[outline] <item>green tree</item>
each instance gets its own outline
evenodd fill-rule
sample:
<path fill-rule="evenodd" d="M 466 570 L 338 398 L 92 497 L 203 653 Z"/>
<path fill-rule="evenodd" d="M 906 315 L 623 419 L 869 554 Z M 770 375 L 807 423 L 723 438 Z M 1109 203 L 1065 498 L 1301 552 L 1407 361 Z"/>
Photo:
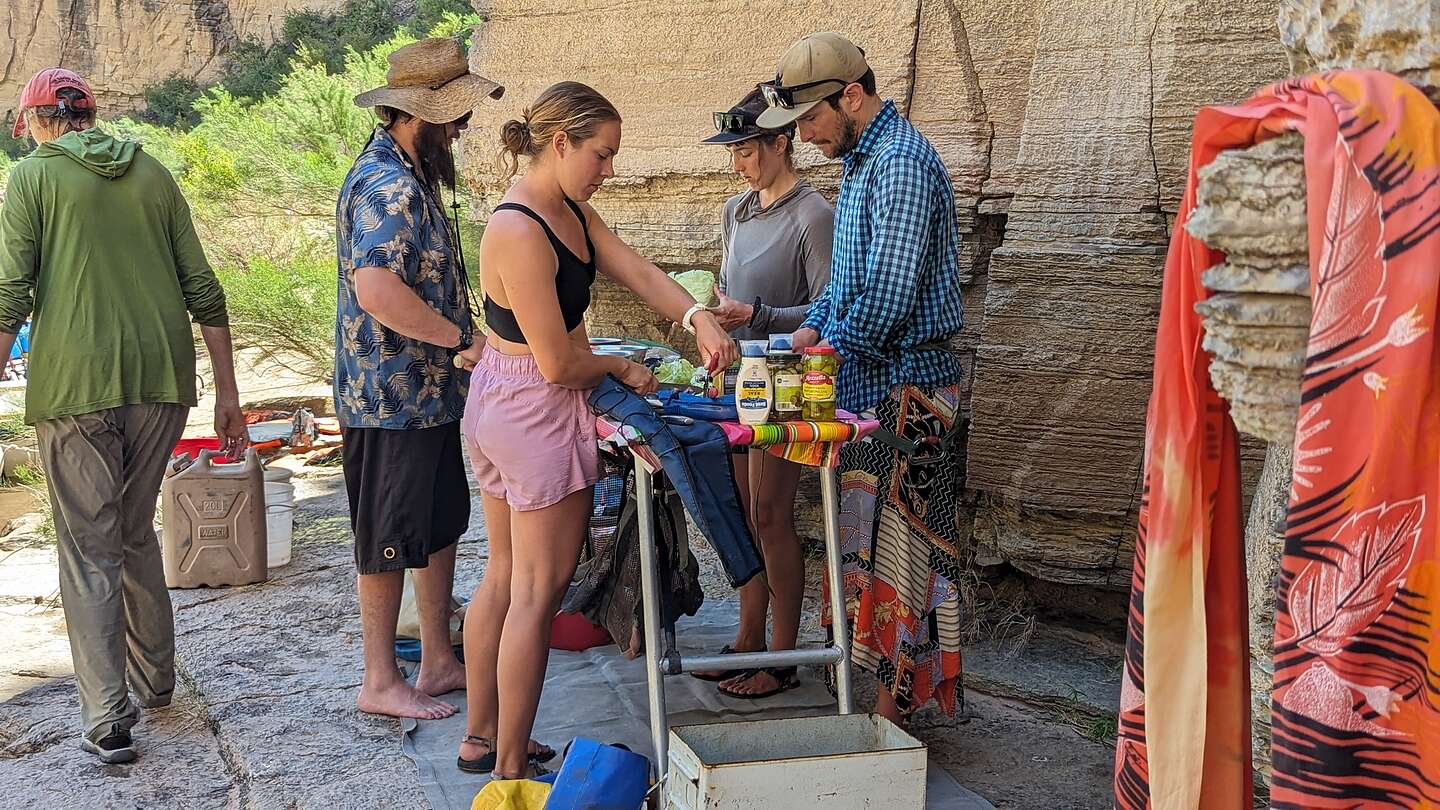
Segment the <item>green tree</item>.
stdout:
<path fill-rule="evenodd" d="M 204 89 L 194 79 L 179 75 L 175 75 L 147 86 L 142 93 L 147 107 L 139 115 L 141 120 L 151 123 L 181 129 L 189 129 L 199 122 L 200 117 L 193 104 L 204 94 Z"/>
<path fill-rule="evenodd" d="M 468 0 L 418 0 L 414 14 L 406 23 L 406 27 L 416 38 L 427 36 L 446 25 L 448 17 L 456 19 L 472 18 L 474 12 Z M 468 29 L 462 38 L 468 43 Z M 448 32 L 440 36 L 452 35 Z"/>
<path fill-rule="evenodd" d="M 399 21 L 393 0 L 349 0 L 341 12 L 327 15 L 312 11 L 291 13 L 287 16 L 282 31 L 282 40 L 297 49 L 305 48 L 314 60 L 323 65 L 332 73 L 344 70 L 347 51 L 365 52 L 394 36 Z"/>
<path fill-rule="evenodd" d="M 19 138 L 11 137 L 13 122 L 0 122 L 0 153 L 12 159 L 18 159 L 26 155 L 32 150 L 33 146 L 29 138 L 23 136 Z"/>
<path fill-rule="evenodd" d="M 14 161 L 6 154 L 0 151 L 0 203 L 3 203 L 9 174 Z"/>
<path fill-rule="evenodd" d="M 279 86 L 294 55 L 294 46 L 282 41 L 269 46 L 255 39 L 248 39 L 238 44 L 230 55 L 220 82 L 229 92 L 238 97 L 258 100 L 274 92 Z"/>

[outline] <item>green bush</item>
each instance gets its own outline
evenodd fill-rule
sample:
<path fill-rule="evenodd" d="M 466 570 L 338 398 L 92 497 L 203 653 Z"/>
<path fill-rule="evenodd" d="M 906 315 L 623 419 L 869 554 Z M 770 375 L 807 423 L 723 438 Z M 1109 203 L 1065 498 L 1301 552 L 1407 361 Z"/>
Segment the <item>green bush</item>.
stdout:
<path fill-rule="evenodd" d="M 34 439 L 34 429 L 25 423 L 23 412 L 17 411 L 0 415 L 0 442 L 13 443 L 27 439 Z"/>
<path fill-rule="evenodd" d="M 8 177 L 10 169 L 14 162 L 8 154 L 0 152 L 0 202 L 3 202 L 5 190 L 7 186 Z"/>
<path fill-rule="evenodd" d="M 146 87 L 142 93 L 147 107 L 138 115 L 142 121 L 162 126 L 189 129 L 198 123 L 199 115 L 193 106 L 205 91 L 194 79 L 176 75 Z"/>
<path fill-rule="evenodd" d="M 252 37 L 237 44 L 228 57 L 220 82 L 232 96 L 258 101 L 278 91 L 292 62 L 304 50 L 309 61 L 323 66 L 330 73 L 344 72 L 349 51 L 364 53 L 391 39 L 399 30 L 415 38 L 423 36 L 454 36 L 468 42 L 468 25 L 478 22 L 467 0 L 419 0 L 411 17 L 401 20 L 393 0 L 349 0 L 342 10 L 332 15 L 310 10 L 290 12 L 284 21 L 278 41 L 268 45 Z M 185 128 L 197 123 L 191 105 L 206 89 L 178 77 L 148 87 L 145 94 L 148 111 L 141 117 L 149 123 Z"/>
<path fill-rule="evenodd" d="M 267 45 L 255 39 L 247 39 L 236 46 L 228 59 L 220 83 L 231 93 L 240 98 L 259 99 L 271 94 L 279 85 L 294 54 L 294 48 L 283 42 Z"/>
<path fill-rule="evenodd" d="M 225 289 L 232 330 L 237 347 L 255 349 L 278 364 L 301 374 L 323 378 L 328 376 L 334 357 L 334 333 L 337 287 L 334 255 L 321 254 L 287 258 L 282 264 L 263 257 L 251 257 L 241 266 L 222 267 L 217 275 Z"/>
<path fill-rule="evenodd" d="M 8 123 L 0 122 L 0 154 L 11 159 L 18 159 L 29 153 L 33 148 L 33 144 L 28 137 L 15 138 L 11 135 L 13 122 Z"/>
<path fill-rule="evenodd" d="M 393 0 L 349 0 L 339 13 L 329 14 L 313 11 L 297 11 L 287 15 L 278 41 L 268 46 L 252 39 L 241 43 L 230 55 L 221 83 L 235 97 L 258 100 L 278 91 L 291 62 L 302 51 L 308 54 L 307 61 L 323 66 L 330 73 L 344 73 L 349 52 L 365 53 L 392 39 L 398 31 L 415 38 L 423 36 L 455 36 L 468 41 L 467 26 L 478 21 L 466 0 L 419 0 L 415 13 L 407 20 L 400 18 Z"/>
<path fill-rule="evenodd" d="M 40 467 L 20 466 L 13 469 L 10 474 L 5 480 L 8 483 L 38 489 L 44 487 L 46 483 L 43 471 Z"/>
<path fill-rule="evenodd" d="M 395 34 L 399 21 L 393 0 L 349 0 L 341 12 L 328 15 L 313 11 L 294 12 L 287 16 L 282 31 L 282 41 L 297 49 L 307 50 L 314 61 L 325 66 L 331 73 L 344 70 L 347 51 L 365 52 L 390 39 Z"/>
<path fill-rule="evenodd" d="M 416 37 L 422 37 L 427 35 L 446 36 L 457 36 L 468 45 L 470 31 L 461 32 L 449 24 L 456 20 L 466 20 L 472 23 L 479 21 L 473 18 L 474 12 L 468 0 L 419 0 L 414 13 L 406 25 L 407 30 Z M 433 33 L 438 30 L 444 33 Z"/>
<path fill-rule="evenodd" d="M 278 92 L 293 60 L 303 51 L 308 55 L 305 61 L 318 64 L 331 73 L 343 72 L 347 51 L 366 52 L 394 35 L 398 21 L 391 0 L 350 0 L 340 13 L 327 15 L 314 11 L 297 11 L 287 15 L 279 39 L 269 46 L 251 38 L 239 44 L 228 59 L 221 83 L 230 94 L 239 98 L 259 100 Z"/>

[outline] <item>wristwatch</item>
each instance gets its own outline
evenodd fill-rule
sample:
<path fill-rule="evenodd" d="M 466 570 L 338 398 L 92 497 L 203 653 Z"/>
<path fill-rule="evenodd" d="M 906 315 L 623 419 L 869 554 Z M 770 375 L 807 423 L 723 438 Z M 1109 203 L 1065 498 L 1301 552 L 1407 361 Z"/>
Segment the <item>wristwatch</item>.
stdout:
<path fill-rule="evenodd" d="M 748 323 L 748 327 L 753 328 L 756 326 L 755 321 L 756 317 L 760 314 L 763 306 L 761 297 L 757 296 L 754 300 L 752 306 L 752 313 Z"/>
<path fill-rule="evenodd" d="M 473 330 L 464 327 L 460 327 L 460 333 L 459 342 L 451 350 L 458 354 L 462 353 L 473 347 Z"/>

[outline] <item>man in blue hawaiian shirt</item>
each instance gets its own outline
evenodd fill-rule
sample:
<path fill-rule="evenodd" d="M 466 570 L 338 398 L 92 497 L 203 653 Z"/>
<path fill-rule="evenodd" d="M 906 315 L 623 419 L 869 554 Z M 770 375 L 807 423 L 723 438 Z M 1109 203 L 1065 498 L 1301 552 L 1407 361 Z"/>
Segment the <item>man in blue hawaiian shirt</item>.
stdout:
<path fill-rule="evenodd" d="M 826 157 L 843 159 L 842 183 L 835 210 L 831 279 L 794 336 L 794 345 L 836 352 L 841 363 L 836 388 L 840 408 L 874 415 L 889 443 L 855 443 L 842 449 L 840 465 L 844 583 L 852 627 L 852 662 L 878 679 L 877 711 L 897 723 L 933 698 L 948 715 L 956 710 L 960 672 L 959 529 L 956 521 L 964 466 L 954 447 L 960 439 L 960 392 L 963 370 L 954 345 L 962 326 L 962 294 L 957 264 L 955 206 L 950 178 L 934 147 L 877 90 L 875 75 L 860 48 L 838 33 L 819 33 L 802 38 L 781 58 L 774 82 L 761 86 L 770 108 L 757 119 L 760 126 L 774 129 L 794 122 L 801 140 L 816 145 Z"/>
<path fill-rule="evenodd" d="M 477 356 L 468 286 L 457 248 L 458 240 L 443 212 L 441 187 L 455 188 L 455 166 L 451 146 L 485 97 L 498 98 L 503 88 L 472 73 L 457 41 L 428 38 L 392 53 L 386 86 L 355 97 L 356 105 L 375 109 L 382 121 L 342 184 L 337 208 L 338 290 L 334 393 L 344 441 L 344 470 L 354 534 L 366 674 L 357 701 L 362 712 L 433 720 L 455 713 L 454 707 L 433 697 L 465 687 L 465 674 L 450 645 L 449 622 L 456 544 L 469 525 L 470 499 L 459 430 L 465 395 L 463 371 Z M 406 569 L 413 569 L 421 628 L 422 660 L 415 687 L 406 683 L 394 662 L 395 631 Z"/>

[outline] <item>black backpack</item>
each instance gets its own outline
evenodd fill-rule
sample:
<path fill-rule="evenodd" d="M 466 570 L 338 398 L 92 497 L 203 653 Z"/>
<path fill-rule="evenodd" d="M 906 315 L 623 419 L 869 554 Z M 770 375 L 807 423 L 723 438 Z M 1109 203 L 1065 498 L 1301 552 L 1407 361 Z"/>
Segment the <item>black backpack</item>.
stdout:
<path fill-rule="evenodd" d="M 597 483 L 590 525 L 578 566 L 563 603 L 562 611 L 582 614 L 593 623 L 605 627 L 618 646 L 632 659 L 644 653 L 643 604 L 641 593 L 638 510 L 635 492 L 633 460 L 628 454 L 600 450 L 601 477 Z M 662 597 L 661 617 L 669 627 L 682 615 L 694 616 L 705 599 L 699 581 L 699 563 L 689 547 L 687 518 L 679 495 L 658 477 L 653 495 L 659 585 Z"/>

